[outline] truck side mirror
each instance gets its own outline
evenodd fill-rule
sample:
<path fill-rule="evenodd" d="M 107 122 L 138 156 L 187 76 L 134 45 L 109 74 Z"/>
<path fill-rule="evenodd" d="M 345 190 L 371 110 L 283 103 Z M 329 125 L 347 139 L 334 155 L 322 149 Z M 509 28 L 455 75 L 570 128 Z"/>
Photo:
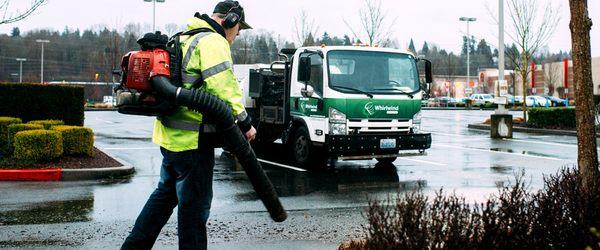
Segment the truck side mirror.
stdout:
<path fill-rule="evenodd" d="M 311 61 L 310 57 L 306 56 L 307 57 L 300 57 L 299 67 L 298 72 L 298 81 L 306 83 L 306 82 L 310 81 Z"/>
<path fill-rule="evenodd" d="M 426 83 L 430 84 L 433 82 L 432 65 L 431 61 L 424 59 L 423 59 L 425 62 L 425 79 Z"/>

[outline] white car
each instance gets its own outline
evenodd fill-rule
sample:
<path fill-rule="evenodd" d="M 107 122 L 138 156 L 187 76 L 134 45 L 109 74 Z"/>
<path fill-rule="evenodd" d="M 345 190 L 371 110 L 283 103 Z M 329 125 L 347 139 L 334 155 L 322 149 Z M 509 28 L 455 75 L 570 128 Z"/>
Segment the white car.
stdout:
<path fill-rule="evenodd" d="M 493 103 L 494 101 L 494 97 L 490 94 L 472 94 L 470 97 L 471 101 L 472 99 L 472 104 L 482 105 L 488 103 Z"/>
<path fill-rule="evenodd" d="M 545 98 L 541 96 L 537 96 L 536 95 L 532 96 L 527 96 L 526 99 L 526 106 L 531 107 L 545 107 L 549 101 Z M 548 103 L 549 106 L 552 106 L 551 103 Z"/>

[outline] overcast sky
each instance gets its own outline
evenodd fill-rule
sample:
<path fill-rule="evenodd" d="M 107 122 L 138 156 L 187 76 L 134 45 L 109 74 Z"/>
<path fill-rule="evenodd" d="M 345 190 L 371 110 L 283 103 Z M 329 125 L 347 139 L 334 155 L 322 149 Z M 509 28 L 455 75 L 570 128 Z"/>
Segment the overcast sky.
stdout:
<path fill-rule="evenodd" d="M 419 50 L 425 40 L 448 50 L 459 52 L 462 41 L 461 36 L 466 33 L 466 23 L 457 21 L 460 16 L 477 17 L 477 21 L 471 24 L 471 34 L 478 38 L 485 38 L 493 47 L 497 47 L 498 27 L 491 15 L 497 13 L 497 0 L 382 0 L 382 4 L 390 19 L 397 18 L 393 29 L 394 35 L 402 48 L 406 48 L 411 38 L 415 40 L 415 45 Z M 48 28 L 62 31 L 66 27 L 84 29 L 104 25 L 110 28 L 120 29 L 128 23 L 152 23 L 152 4 L 139 0 L 47 0 L 46 4 L 38 9 L 34 15 L 20 22 L 6 25 L 0 25 L 0 33 L 9 33 L 13 27 L 19 27 L 23 33 L 33 29 Z M 243 0 L 239 2 L 246 9 L 246 21 L 254 27 L 266 30 L 284 39 L 293 40 L 294 17 L 298 15 L 301 9 L 306 10 L 310 17 L 315 19 L 319 26 L 319 37 L 324 30 L 334 35 L 352 34 L 343 20 L 358 26 L 358 11 L 364 4 L 363 0 Z M 159 28 L 168 23 L 184 24 L 195 12 L 211 12 L 218 1 L 212 0 L 166 0 L 166 3 L 157 3 L 156 23 Z M 570 50 L 569 13 L 568 0 L 537 0 L 541 2 L 551 2 L 558 11 L 561 20 L 553 37 L 548 44 L 549 50 L 553 52 Z M 588 0 L 590 15 L 594 22 L 592 30 L 592 56 L 600 56 L 600 0 Z M 28 0 L 11 1 L 13 10 L 26 5 Z M 507 16 L 507 28 L 511 25 Z M 508 43 L 510 38 L 506 37 Z"/>

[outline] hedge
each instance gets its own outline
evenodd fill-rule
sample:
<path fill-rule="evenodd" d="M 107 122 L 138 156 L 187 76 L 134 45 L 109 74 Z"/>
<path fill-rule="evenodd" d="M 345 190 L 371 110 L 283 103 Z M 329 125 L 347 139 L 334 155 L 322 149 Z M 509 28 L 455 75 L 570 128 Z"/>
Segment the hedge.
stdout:
<path fill-rule="evenodd" d="M 60 132 L 47 130 L 30 130 L 28 131 L 22 131 L 17 133 L 14 138 L 14 158 L 23 161 L 33 161 L 37 162 L 48 161 L 55 159 L 61 156 L 63 152 L 62 137 Z"/>
<path fill-rule="evenodd" d="M 55 85 L 29 84 L 0 83 L 0 100 L 2 100 L 2 105 L 0 105 L 0 116 L 6 116 L 19 117 L 24 121 L 52 119 L 62 120 L 69 125 L 83 125 L 84 121 L 84 106 L 85 102 L 84 95 L 84 91 L 83 87 Z"/>
<path fill-rule="evenodd" d="M 542 128 L 551 128 L 572 129 L 576 128 L 576 114 L 574 108 L 529 108 L 528 111 L 529 118 L 528 120 L 528 124 L 533 127 Z"/>
<path fill-rule="evenodd" d="M 62 133 L 63 145 L 63 151 L 64 155 L 80 155 L 93 156 L 94 148 L 94 135 L 92 129 L 83 127 L 73 126 L 54 126 L 50 129 Z"/>
<path fill-rule="evenodd" d="M 53 126 L 62 125 L 66 124 L 61 120 L 35 120 L 27 122 L 30 124 L 36 124 L 43 125 L 44 129 L 49 129 Z"/>
<path fill-rule="evenodd" d="M 7 140 L 8 144 L 8 154 L 12 154 L 14 138 L 15 134 L 22 131 L 33 130 L 43 130 L 44 126 L 40 124 L 12 124 L 8 126 Z"/>
<path fill-rule="evenodd" d="M 18 124 L 22 123 L 22 120 L 18 118 L 10 117 L 0 117 L 0 154 L 3 153 L 8 152 L 8 126 L 12 124 Z"/>

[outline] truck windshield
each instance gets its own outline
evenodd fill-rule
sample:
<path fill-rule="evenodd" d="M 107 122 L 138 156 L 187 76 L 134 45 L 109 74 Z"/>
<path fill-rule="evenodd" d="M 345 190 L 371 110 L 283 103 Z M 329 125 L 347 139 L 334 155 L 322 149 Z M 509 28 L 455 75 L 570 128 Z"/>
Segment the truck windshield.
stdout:
<path fill-rule="evenodd" d="M 420 88 L 419 80 L 415 60 L 411 55 L 385 52 L 361 51 L 341 51 L 330 51 L 327 55 L 329 78 L 329 86 L 337 91 L 348 93 L 352 93 L 357 91 L 350 91 L 346 88 L 356 89 L 365 92 L 375 94 L 409 94 L 417 92 Z"/>

